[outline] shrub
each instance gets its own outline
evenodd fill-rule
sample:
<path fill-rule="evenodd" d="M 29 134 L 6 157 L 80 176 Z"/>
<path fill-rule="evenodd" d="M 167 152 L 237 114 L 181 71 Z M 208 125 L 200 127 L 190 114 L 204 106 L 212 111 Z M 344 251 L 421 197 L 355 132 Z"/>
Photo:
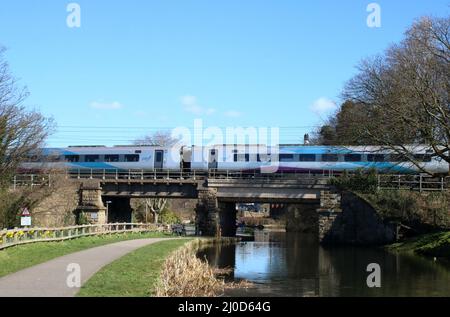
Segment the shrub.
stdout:
<path fill-rule="evenodd" d="M 160 219 L 161 223 L 166 224 L 174 224 L 181 223 L 181 220 L 172 210 L 165 208 L 162 212 L 160 216 Z"/>
<path fill-rule="evenodd" d="M 354 174 L 350 174 L 346 171 L 339 177 L 335 177 L 330 180 L 330 184 L 335 186 L 339 189 L 344 190 L 356 191 L 366 193 L 371 193 L 377 191 L 377 175 L 375 169 L 370 169 L 369 171 L 365 171 L 361 169 L 357 169 Z"/>

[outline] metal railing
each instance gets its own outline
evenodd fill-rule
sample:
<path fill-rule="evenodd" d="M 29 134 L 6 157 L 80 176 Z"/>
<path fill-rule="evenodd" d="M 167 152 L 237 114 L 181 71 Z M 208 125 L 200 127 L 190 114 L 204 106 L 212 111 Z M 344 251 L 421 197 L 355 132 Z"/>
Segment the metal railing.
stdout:
<path fill-rule="evenodd" d="M 46 241 L 60 241 L 88 236 L 132 232 L 171 232 L 171 228 L 166 226 L 161 225 L 137 223 L 109 223 L 107 224 L 99 224 L 72 226 L 56 228 L 24 228 L 4 229 L 0 231 L 0 250 L 10 247 L 23 244 Z"/>
<path fill-rule="evenodd" d="M 148 170 L 140 169 L 130 169 L 126 170 L 114 169 L 79 169 L 77 170 L 72 170 L 67 173 L 70 178 L 79 179 L 90 179 L 113 180 L 146 180 L 169 179 L 179 180 L 180 179 L 193 179 L 193 180 L 205 178 L 208 173 L 187 169 L 181 170 L 159 169 Z"/>
<path fill-rule="evenodd" d="M 51 174 L 18 174 L 13 177 L 12 184 L 14 190 L 18 187 L 29 186 L 33 187 L 36 186 L 50 186 L 51 184 Z"/>
<path fill-rule="evenodd" d="M 450 189 L 450 177 L 435 177 L 424 175 L 390 175 L 378 174 L 377 177 L 377 185 L 378 189 L 389 190 L 411 190 L 423 192 L 424 191 L 442 191 Z"/>
<path fill-rule="evenodd" d="M 208 179 L 244 179 L 267 180 L 289 180 L 327 178 L 338 177 L 343 174 L 332 170 L 325 170 L 279 171 L 275 173 L 263 173 L 258 170 L 228 170 L 210 169 L 207 171 L 202 171 L 186 169 L 182 170 L 171 170 L 165 169 L 143 170 L 95 169 L 81 169 L 68 171 L 65 176 L 71 179 L 90 179 L 120 181 L 120 180 L 137 181 L 165 180 L 168 181 L 192 181 Z M 377 174 L 377 184 L 379 189 L 406 189 L 422 191 L 442 191 L 450 188 L 450 177 L 433 177 L 425 175 L 393 174 Z M 17 174 L 12 181 L 14 189 L 23 186 L 51 186 L 52 180 L 52 175 L 48 174 Z M 347 175 L 353 175 L 350 171 Z"/>
<path fill-rule="evenodd" d="M 296 179 L 300 177 L 332 177 L 337 174 L 332 170 L 316 171 L 309 170 L 305 171 L 278 171 L 275 173 L 263 173 L 258 170 L 234 170 L 212 169 L 205 171 L 187 169 L 179 170 L 160 169 L 148 170 L 139 169 L 137 170 L 131 169 L 127 170 L 111 169 L 79 169 L 66 172 L 66 178 L 77 179 L 121 180 L 200 180 L 208 178 L 211 179 L 246 179 L 250 178 L 273 179 L 279 178 L 282 179 Z M 14 188 L 21 186 L 39 186 L 51 184 L 51 174 L 17 174 L 12 181 Z"/>

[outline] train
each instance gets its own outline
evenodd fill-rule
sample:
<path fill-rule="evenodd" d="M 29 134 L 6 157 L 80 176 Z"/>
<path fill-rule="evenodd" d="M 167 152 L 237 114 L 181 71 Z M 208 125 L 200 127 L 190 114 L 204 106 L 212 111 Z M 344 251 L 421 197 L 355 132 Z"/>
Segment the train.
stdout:
<path fill-rule="evenodd" d="M 434 174 L 447 174 L 449 170 L 449 164 L 437 156 L 426 146 L 409 146 L 410 150 L 420 167 L 410 162 L 410 158 L 391 150 L 376 146 L 332 146 L 310 145 L 283 145 L 271 146 L 260 144 L 223 144 L 219 145 L 197 146 L 176 145 L 172 146 L 138 146 L 134 145 L 126 146 L 71 146 L 64 148 L 43 148 L 39 154 L 29 155 L 27 159 L 21 166 L 21 170 L 62 169 L 79 171 L 96 169 L 121 171 L 134 170 L 205 171 L 257 171 L 263 173 L 278 173 L 300 172 L 316 173 L 326 171 L 337 172 L 374 169 L 380 172 L 399 173 L 403 174 L 420 173 L 422 169 Z"/>

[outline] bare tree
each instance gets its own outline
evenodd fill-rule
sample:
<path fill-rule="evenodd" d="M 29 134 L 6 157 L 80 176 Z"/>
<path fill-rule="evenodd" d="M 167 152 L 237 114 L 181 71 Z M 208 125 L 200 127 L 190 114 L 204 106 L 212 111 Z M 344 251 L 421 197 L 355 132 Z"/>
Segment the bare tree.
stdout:
<path fill-rule="evenodd" d="M 45 117 L 39 112 L 27 109 L 23 103 L 29 94 L 25 87 L 19 89 L 17 81 L 10 72 L 9 66 L 4 57 L 4 49 L 0 47 L 0 187 L 7 187 L 11 176 L 15 173 L 22 162 L 31 154 L 37 154 L 42 147 L 46 138 L 53 129 L 53 120 Z"/>
<path fill-rule="evenodd" d="M 164 209 L 167 202 L 167 199 L 163 198 L 153 198 L 149 199 L 145 199 L 144 204 L 145 202 L 145 211 L 146 209 L 145 218 L 146 222 L 148 222 L 148 218 L 147 216 L 148 212 L 148 208 L 150 209 L 153 214 L 154 224 L 158 223 L 159 216 Z"/>
<path fill-rule="evenodd" d="M 357 134 L 362 137 L 403 156 L 424 172 L 430 172 L 423 169 L 423 165 L 413 154 L 414 147 L 406 145 L 411 144 L 423 144 L 430 148 L 433 155 L 450 164 L 450 112 L 449 93 L 450 65 L 449 36 L 450 18 L 435 18 L 425 17 L 414 23 L 405 35 L 405 39 L 400 43 L 392 46 L 382 55 L 363 61 L 359 66 L 359 73 L 348 82 L 344 90 L 343 97 L 357 104 L 364 106 L 366 113 L 365 122 L 360 122 Z"/>
<path fill-rule="evenodd" d="M 135 140 L 134 144 L 139 145 L 160 146 L 167 146 L 169 147 L 174 145 L 178 143 L 178 139 L 172 137 L 170 132 L 168 131 L 158 131 L 154 133 L 143 137 L 141 139 Z"/>

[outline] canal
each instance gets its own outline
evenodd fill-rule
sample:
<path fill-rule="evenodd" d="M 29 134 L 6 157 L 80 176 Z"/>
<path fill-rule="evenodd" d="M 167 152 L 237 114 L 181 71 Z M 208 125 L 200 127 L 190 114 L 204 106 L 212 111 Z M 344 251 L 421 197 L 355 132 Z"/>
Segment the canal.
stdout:
<path fill-rule="evenodd" d="M 202 260 L 206 258 L 211 265 L 218 268 L 229 268 L 226 280 L 231 281 L 247 280 L 253 284 L 248 288 L 227 289 L 224 296 L 296 296 L 300 297 L 333 296 L 450 296 L 450 265 L 410 254 L 393 254 L 380 248 L 356 247 L 338 247 L 324 248 L 318 243 L 317 235 L 279 232 L 256 231 L 254 241 L 243 241 L 233 245 L 217 245 L 200 251 L 198 255 Z M 369 288 L 366 281 L 369 274 L 366 270 L 369 263 L 378 263 L 381 269 L 381 288 Z"/>

